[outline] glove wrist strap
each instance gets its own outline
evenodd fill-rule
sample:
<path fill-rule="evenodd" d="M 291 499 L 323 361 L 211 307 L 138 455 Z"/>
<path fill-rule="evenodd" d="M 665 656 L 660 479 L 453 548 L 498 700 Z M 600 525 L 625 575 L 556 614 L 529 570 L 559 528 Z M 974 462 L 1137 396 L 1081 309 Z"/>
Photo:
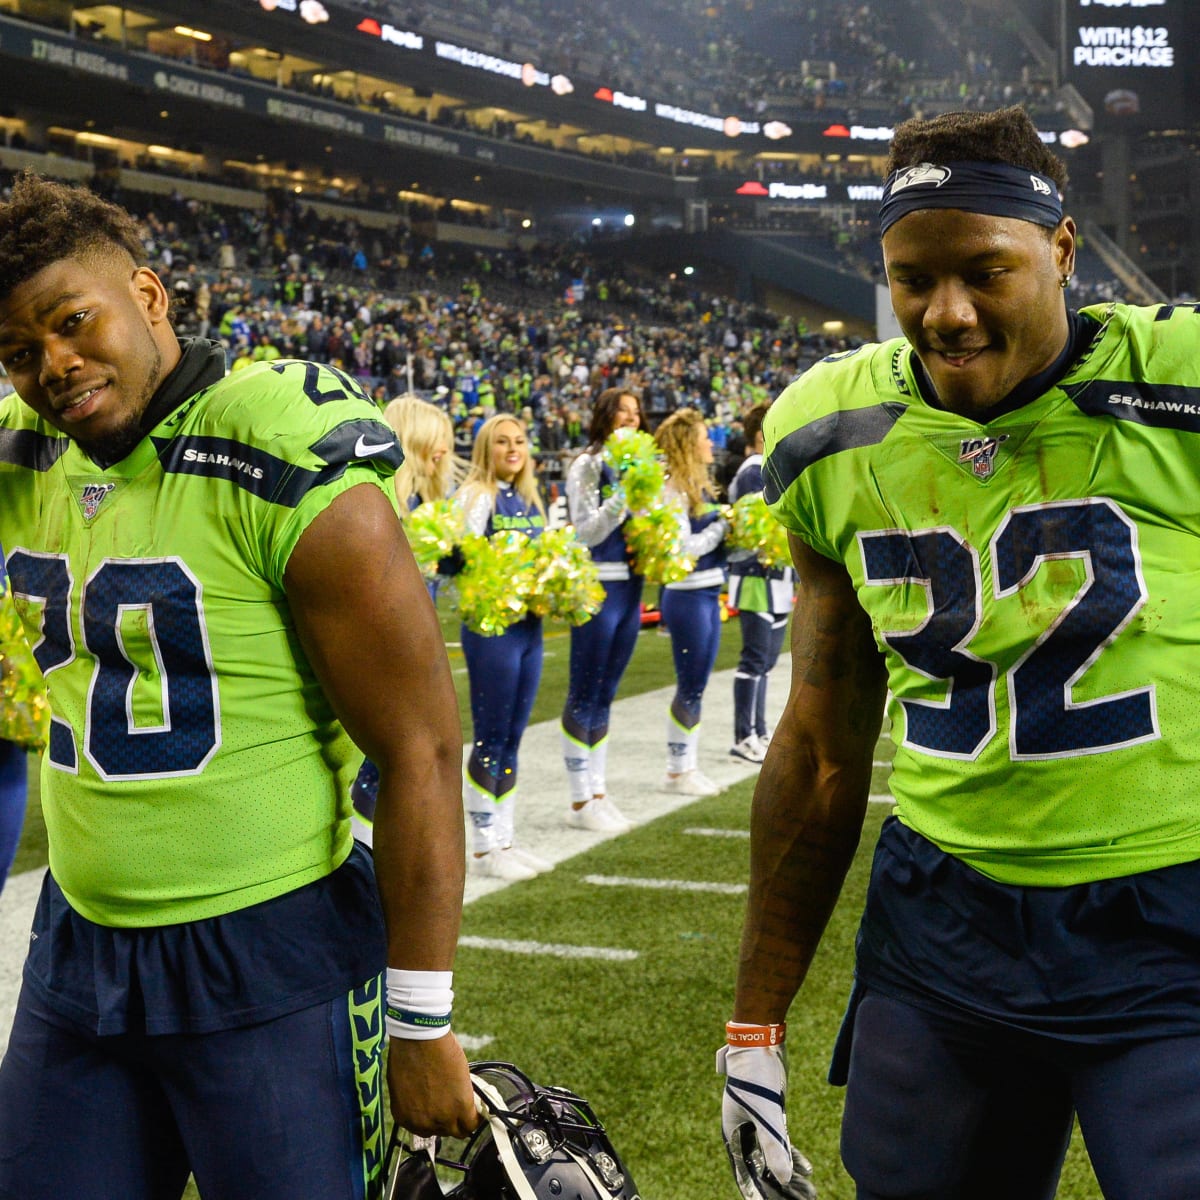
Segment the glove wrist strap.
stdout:
<path fill-rule="evenodd" d="M 726 1040 L 728 1045 L 734 1047 L 765 1047 L 782 1045 L 785 1039 L 786 1023 L 760 1025 L 729 1021 L 726 1025 Z"/>

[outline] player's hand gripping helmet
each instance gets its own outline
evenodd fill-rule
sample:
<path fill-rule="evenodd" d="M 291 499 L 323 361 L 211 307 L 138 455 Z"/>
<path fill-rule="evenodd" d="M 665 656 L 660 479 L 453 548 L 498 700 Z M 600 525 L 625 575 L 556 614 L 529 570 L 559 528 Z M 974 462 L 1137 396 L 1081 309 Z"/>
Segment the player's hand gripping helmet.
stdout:
<path fill-rule="evenodd" d="M 615 1152 L 603 1127 L 586 1101 L 568 1089 L 537 1085 L 512 1064 L 490 1061 L 471 1064 L 471 1078 L 485 1120 L 468 1139 L 409 1139 L 394 1127 L 387 1152 L 385 1200 L 589 1200 L 640 1200 L 637 1188 Z M 438 1175 L 447 1180 L 445 1191 Z"/>

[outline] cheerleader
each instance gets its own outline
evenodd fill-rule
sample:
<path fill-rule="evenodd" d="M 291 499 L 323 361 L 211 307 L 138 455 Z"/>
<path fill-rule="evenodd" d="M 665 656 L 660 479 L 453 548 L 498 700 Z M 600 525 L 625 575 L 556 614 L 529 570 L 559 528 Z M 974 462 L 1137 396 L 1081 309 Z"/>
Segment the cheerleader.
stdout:
<path fill-rule="evenodd" d="M 405 461 L 394 476 L 394 486 L 402 511 L 410 511 L 421 503 L 448 498 L 463 480 L 467 466 L 453 454 L 453 426 L 448 414 L 438 406 L 409 393 L 392 399 L 383 410 L 384 418 L 396 433 L 405 455 Z"/>
<path fill-rule="evenodd" d="M 404 453 L 404 462 L 392 479 L 401 514 L 409 513 L 423 502 L 445 499 L 452 495 L 465 476 L 467 466 L 453 454 L 453 429 L 449 416 L 437 406 L 409 393 L 389 401 L 382 414 L 396 434 Z M 351 790 L 353 810 L 352 830 L 356 838 L 368 846 L 373 843 L 373 823 L 379 780 L 376 765 L 368 759 L 364 761 Z M 441 577 L 425 581 L 431 600 L 436 601 Z"/>
<path fill-rule="evenodd" d="M 498 636 L 482 636 L 463 626 L 461 636 L 468 672 L 474 741 L 467 765 L 464 801 L 471 825 L 471 872 L 508 880 L 526 880 L 551 867 L 550 863 L 514 844 L 514 809 L 516 798 L 518 748 L 532 709 L 542 668 L 542 630 L 540 617 L 528 615 Z M 500 414 L 485 421 L 476 436 L 468 476 L 457 494 L 470 532 L 487 535 L 503 530 L 518 530 L 532 537 L 541 534 L 545 525 L 545 508 L 538 493 L 524 425 L 512 415 Z"/>
<path fill-rule="evenodd" d="M 676 676 L 676 690 L 667 718 L 667 770 L 661 790 L 681 795 L 708 796 L 721 790 L 697 766 L 698 739 L 702 697 L 717 656 L 720 638 L 720 590 L 725 577 L 723 542 L 728 526 L 713 503 L 709 473 L 713 458 L 712 445 L 701 413 L 687 408 L 678 410 L 664 421 L 654 436 L 666 459 L 667 480 L 664 501 L 677 509 L 686 555 L 695 559 L 695 566 L 685 579 L 663 586 L 659 605 L 670 635 Z"/>
<path fill-rule="evenodd" d="M 768 677 L 779 657 L 794 599 L 795 571 L 790 567 L 773 568 L 762 563 L 752 551 L 733 551 L 729 563 L 729 607 L 737 610 L 742 636 L 742 649 L 734 679 L 734 741 L 729 752 L 733 757 L 757 764 L 764 759 L 769 736 L 765 715 Z M 752 407 L 743 419 L 747 454 L 729 486 L 729 502 L 764 490 L 762 425 L 769 406 L 764 404 Z"/>
<path fill-rule="evenodd" d="M 604 443 L 616 428 L 638 429 L 642 421 L 638 396 L 622 388 L 608 388 L 599 395 L 594 406 L 587 447 L 572 463 L 565 483 L 569 516 L 577 537 L 589 548 L 606 595 L 600 611 L 585 623 L 571 629 L 569 685 L 561 721 L 563 756 L 568 778 L 570 801 L 565 820 L 571 827 L 604 832 L 626 832 L 632 825 L 607 797 L 606 772 L 609 714 L 619 682 L 633 653 L 641 623 L 642 577 L 631 570 L 621 528 L 629 513 L 617 474 L 603 459 Z"/>

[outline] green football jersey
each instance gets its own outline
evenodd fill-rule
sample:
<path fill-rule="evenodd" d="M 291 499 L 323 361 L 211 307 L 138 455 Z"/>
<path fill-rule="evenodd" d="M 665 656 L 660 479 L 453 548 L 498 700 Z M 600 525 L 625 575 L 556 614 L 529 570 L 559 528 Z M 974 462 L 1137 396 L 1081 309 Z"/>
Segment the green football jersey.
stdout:
<path fill-rule="evenodd" d="M 392 432 L 354 380 L 330 367 L 279 359 L 230 375 L 186 400 L 121 462 L 105 471 L 12 395 L 0 404 L 0 534 L 16 601 L 48 684 L 53 722 L 40 776 L 51 870 L 73 908 L 96 923 L 115 926 L 159 925 L 210 917 L 271 899 L 331 873 L 351 850 L 349 788 L 362 758 L 335 717 L 298 642 L 283 583 L 289 556 L 310 522 L 341 493 L 363 483 L 391 493 L 390 478 L 402 457 Z"/>
<path fill-rule="evenodd" d="M 1200 857 L 1200 317 L 1194 308 L 1109 306 L 1084 310 L 1101 328 L 1065 376 L 1032 402 L 982 425 L 925 403 L 914 379 L 914 354 L 903 338 L 868 346 L 816 365 L 782 393 L 767 417 L 767 500 L 781 521 L 818 552 L 845 565 L 886 660 L 895 764 L 891 784 L 901 821 L 994 880 L 1021 885 L 1066 885 L 1161 867 Z"/>

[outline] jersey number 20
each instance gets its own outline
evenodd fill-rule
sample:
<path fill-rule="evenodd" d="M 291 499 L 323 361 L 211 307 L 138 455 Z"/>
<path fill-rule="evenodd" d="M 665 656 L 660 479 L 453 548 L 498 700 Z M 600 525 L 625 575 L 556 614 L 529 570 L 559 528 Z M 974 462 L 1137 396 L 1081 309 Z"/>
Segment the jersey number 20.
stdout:
<path fill-rule="evenodd" d="M 200 585 L 179 559 L 107 560 L 83 584 L 80 607 L 84 644 L 95 665 L 88 692 L 84 734 L 84 753 L 102 779 L 135 780 L 194 774 L 202 770 L 220 744 L 219 696 L 203 618 Z M 57 554 L 37 554 L 17 549 L 7 561 L 15 595 L 43 604 L 42 636 L 32 650 L 45 676 L 73 661 L 77 657 L 70 621 L 72 579 L 67 558 Z M 134 722 L 134 688 L 143 672 L 123 644 L 122 627 L 132 614 L 140 614 L 153 665 L 145 674 L 161 681 L 161 721 L 153 725 Z M 52 722 L 47 755 L 54 766 L 72 773 L 78 771 L 78 752 L 70 725 L 56 717 Z"/>

